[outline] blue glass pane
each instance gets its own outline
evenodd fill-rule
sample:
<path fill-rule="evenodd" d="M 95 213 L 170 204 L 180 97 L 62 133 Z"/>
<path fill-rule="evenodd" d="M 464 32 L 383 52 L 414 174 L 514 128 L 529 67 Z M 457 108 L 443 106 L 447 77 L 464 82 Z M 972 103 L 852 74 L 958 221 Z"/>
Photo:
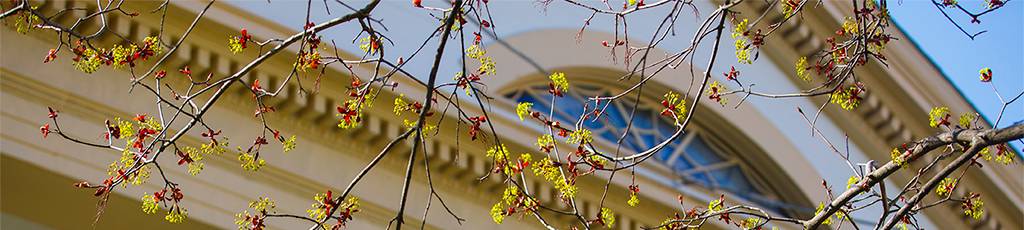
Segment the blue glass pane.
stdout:
<path fill-rule="evenodd" d="M 693 160 L 698 164 L 703 165 L 709 165 L 725 161 L 722 159 L 708 147 L 706 143 L 699 137 L 695 137 L 689 144 L 686 148 L 686 153 L 688 157 Z"/>
<path fill-rule="evenodd" d="M 577 98 L 572 95 L 567 95 L 564 97 L 555 98 L 556 109 L 556 113 L 559 119 L 565 121 L 576 121 L 583 113 L 583 104 L 581 100 Z M 546 99 L 550 100 L 551 95 L 549 93 Z"/>
<path fill-rule="evenodd" d="M 694 173 L 689 175 L 690 179 L 694 180 L 694 182 L 698 183 L 703 187 L 707 187 L 707 188 L 711 187 L 711 183 L 708 177 L 705 173 L 699 172 L 701 173 Z"/>
<path fill-rule="evenodd" d="M 654 120 L 652 120 L 648 113 L 650 112 L 649 110 L 645 110 L 641 109 L 638 108 L 633 120 L 633 126 L 642 129 L 652 129 Z"/>
<path fill-rule="evenodd" d="M 721 189 L 739 194 L 750 193 L 756 193 L 752 184 L 739 169 L 738 165 L 725 168 L 717 169 L 711 172 L 711 175 L 718 184 L 719 188 Z"/>
<path fill-rule="evenodd" d="M 518 102 L 528 102 L 533 103 L 533 107 L 532 110 L 535 111 L 541 112 L 546 114 L 546 111 L 548 111 L 551 109 L 547 106 L 546 105 L 547 103 L 538 101 L 538 98 L 533 97 L 530 93 L 526 92 L 521 92 L 518 99 L 517 97 L 516 100 Z"/>
<path fill-rule="evenodd" d="M 672 156 L 673 152 L 675 149 L 673 145 L 669 145 L 657 152 L 656 158 L 664 162 L 668 162 L 670 157 Z"/>
<path fill-rule="evenodd" d="M 601 132 L 599 136 L 603 139 L 612 143 L 616 143 L 617 140 L 619 136 L 620 135 L 610 131 L 604 131 L 606 132 Z M 632 150 L 632 148 L 629 149 Z"/>
<path fill-rule="evenodd" d="M 616 127 L 625 127 L 628 121 L 628 113 L 622 113 L 616 105 L 609 105 L 608 108 L 604 110 L 604 114 L 602 117 L 607 119 L 610 123 Z"/>

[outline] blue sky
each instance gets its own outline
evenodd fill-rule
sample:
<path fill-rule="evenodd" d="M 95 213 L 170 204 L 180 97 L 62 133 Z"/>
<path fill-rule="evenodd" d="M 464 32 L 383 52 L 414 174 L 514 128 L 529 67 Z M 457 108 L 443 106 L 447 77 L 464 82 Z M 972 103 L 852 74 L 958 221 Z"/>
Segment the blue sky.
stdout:
<path fill-rule="evenodd" d="M 951 17 L 972 34 L 984 30 L 988 30 L 972 40 L 948 21 L 929 0 L 905 0 L 900 4 L 891 8 L 892 17 L 901 29 L 910 36 L 913 41 L 975 107 L 990 124 L 995 120 L 1002 104 L 993 91 L 992 86 L 979 81 L 979 70 L 986 67 L 991 68 L 994 74 L 992 83 L 1001 95 L 1008 100 L 1024 89 L 1024 31 L 1024 1 L 1010 1 L 1002 8 L 980 17 L 981 24 L 972 24 L 969 17 L 958 10 L 952 9 L 947 11 Z M 1024 119 L 1024 101 L 1018 101 L 1007 108 L 998 127 L 1004 127 Z M 966 9 L 977 12 L 985 9 L 981 0 L 961 0 L 960 2 Z M 1024 146 L 1018 141 L 1012 144 L 1018 152 Z"/>

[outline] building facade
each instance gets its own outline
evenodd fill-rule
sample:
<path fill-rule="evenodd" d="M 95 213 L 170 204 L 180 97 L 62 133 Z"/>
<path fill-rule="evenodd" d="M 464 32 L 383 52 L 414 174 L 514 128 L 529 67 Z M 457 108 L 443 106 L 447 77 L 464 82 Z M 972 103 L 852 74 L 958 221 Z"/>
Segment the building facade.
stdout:
<path fill-rule="evenodd" d="M 317 94 L 301 94 L 297 82 L 289 82 L 284 94 L 269 102 L 277 109 L 267 120 L 283 132 L 298 135 L 298 148 L 288 153 L 266 152 L 267 166 L 256 172 L 244 172 L 232 152 L 208 159 L 206 170 L 191 177 L 183 167 L 167 167 L 167 173 L 189 194 L 183 203 L 191 215 L 183 226 L 162 222 L 162 215 L 145 215 L 138 206 L 141 195 L 160 189 L 156 182 L 119 189 L 97 219 L 97 199 L 70 184 L 106 178 L 106 167 L 121 153 L 82 146 L 54 137 L 42 139 L 38 134 L 48 106 L 60 110 L 64 130 L 87 140 L 99 140 L 104 120 L 154 112 L 152 96 L 143 93 L 129 94 L 127 71 L 104 68 L 88 76 L 74 69 L 67 57 L 45 65 L 40 59 L 56 43 L 52 32 L 35 31 L 23 36 L 10 27 L 2 27 L 0 142 L 2 157 L 2 227 L 14 229 L 79 229 L 94 224 L 96 228 L 234 228 L 234 215 L 259 195 L 274 198 L 281 213 L 305 214 L 314 193 L 342 189 L 387 142 L 404 130 L 401 118 L 393 115 L 390 102 L 398 95 L 422 95 L 426 91 L 407 77 L 394 78 L 400 83 L 394 91 L 383 91 L 359 128 L 348 130 L 337 129 L 334 109 L 347 96 L 344 87 L 352 76 L 369 76 L 374 68 L 357 65 L 353 73 L 336 65 L 326 71 Z M 727 194 L 729 202 L 759 205 L 781 215 L 811 217 L 818 202 L 826 201 L 822 179 L 839 188 L 849 175 L 836 159 L 795 115 L 795 106 L 819 106 L 827 97 L 792 99 L 791 104 L 779 105 L 767 100 L 724 106 L 703 99 L 690 131 L 634 171 L 641 188 L 639 207 L 626 205 L 630 176 L 615 176 L 605 206 L 617 211 L 614 229 L 636 229 L 659 224 L 669 216 Z M 501 38 L 502 42 L 488 45 L 488 52 L 501 66 L 502 72 L 485 80 L 492 110 L 489 119 L 513 153 L 536 152 L 534 141 L 543 127 L 526 125 L 515 116 L 515 102 L 533 101 L 538 109 L 556 107 L 558 118 L 568 120 L 583 113 L 581 100 L 587 96 L 614 94 L 623 90 L 618 79 L 624 72 L 609 61 L 607 51 L 598 47 L 606 32 L 586 32 L 579 41 L 549 37 L 575 37 L 578 29 L 543 29 Z M 888 160 L 892 147 L 935 133 L 926 120 L 928 109 L 942 104 L 955 112 L 974 111 L 970 105 L 912 43 L 898 41 L 889 45 L 889 68 L 873 62 L 858 71 L 870 91 L 860 108 L 852 112 L 825 109 L 819 126 L 834 139 L 848 133 L 857 159 Z M 503 225 L 494 225 L 489 215 L 491 205 L 501 197 L 502 186 L 495 176 L 481 181 L 491 163 L 483 154 L 493 143 L 472 140 L 455 130 L 454 117 L 440 124 L 439 133 L 428 140 L 427 153 L 433 184 L 452 210 L 467 221 L 460 224 L 438 208 L 427 214 L 426 229 L 508 229 L 541 228 L 532 218 L 507 218 Z M 224 41 L 242 24 L 259 38 L 287 37 L 297 32 L 226 4 L 215 4 L 181 47 L 163 67 L 171 71 L 188 65 L 198 75 L 226 76 L 252 60 L 256 53 L 231 54 Z M 923 211 L 922 222 L 942 229 L 1021 229 L 1024 206 L 1022 166 L 989 164 L 968 174 L 962 187 L 985 194 L 986 214 L 980 221 L 967 218 L 955 203 Z M 761 50 L 764 57 L 754 69 L 778 89 L 804 90 L 812 85 L 793 79 L 792 61 L 821 49 L 822 42 L 852 5 L 829 1 L 780 29 L 783 35 Z M 363 202 L 349 229 L 383 229 L 397 211 L 409 145 L 402 144 L 373 170 L 353 192 Z M 673 131 L 658 114 L 658 99 L 668 90 L 685 91 L 691 83 L 659 76 L 641 92 L 630 140 L 623 141 L 624 152 L 646 149 Z M 217 103 L 205 120 L 222 128 L 230 139 L 244 142 L 260 131 L 261 123 L 251 115 L 256 108 L 247 87 L 237 86 Z M 621 135 L 632 104 L 616 103 L 608 119 L 584 124 L 594 130 L 598 149 L 615 151 L 614 137 Z M 161 22 L 158 15 L 143 14 L 134 18 L 109 16 L 110 29 L 135 41 L 156 33 Z M 197 1 L 171 2 L 165 27 L 167 41 L 176 41 L 205 3 Z M 267 61 L 243 79 L 278 85 L 290 70 L 297 50 L 292 48 Z M 596 216 L 607 174 L 598 174 L 577 180 L 579 206 L 586 216 Z M 430 189 L 423 171 L 416 172 L 411 188 L 406 222 L 419 228 Z M 552 71 L 565 72 L 574 83 L 570 94 L 555 105 L 547 104 L 546 75 Z M 542 202 L 558 204 L 556 190 L 542 181 L 530 181 Z M 95 7 L 87 1 L 45 2 L 40 8 L 48 12 L 70 7 Z M 270 227 L 290 229 L 309 227 L 307 223 L 294 220 L 274 220 Z M 904 171 L 890 178 L 889 187 L 905 184 L 913 174 Z M 154 9 L 160 2 L 126 2 L 126 8 Z M 745 11 L 769 7 L 760 1 L 747 1 L 741 6 Z M 197 145 L 203 141 L 198 133 L 183 138 L 181 143 Z M 557 227 L 565 227 L 574 219 L 551 216 Z M 690 71 L 680 67 L 661 74 L 682 76 Z M 466 113 L 483 114 L 476 106 L 465 106 Z M 873 222 L 872 216 L 855 216 L 856 221 Z M 731 228 L 714 221 L 708 228 Z M 171 79 L 169 84 L 184 85 L 185 81 Z M 72 15 L 55 19 L 69 23 Z M 114 36 L 106 36 L 104 42 L 116 42 Z M 86 30 L 99 28 L 96 23 L 87 25 Z M 910 40 L 897 31 L 902 41 Z"/>

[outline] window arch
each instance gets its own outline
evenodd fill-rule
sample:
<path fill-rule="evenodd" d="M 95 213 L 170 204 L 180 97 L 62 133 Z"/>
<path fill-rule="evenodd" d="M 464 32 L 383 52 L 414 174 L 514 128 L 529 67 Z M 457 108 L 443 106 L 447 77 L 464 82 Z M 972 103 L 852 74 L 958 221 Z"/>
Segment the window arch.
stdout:
<path fill-rule="evenodd" d="M 652 159 L 658 162 L 659 167 L 668 169 L 682 185 L 696 185 L 712 191 L 725 192 L 784 215 L 794 216 L 798 212 L 806 212 L 808 207 L 781 202 L 776 193 L 766 188 L 765 181 L 749 169 L 741 158 L 723 149 L 721 141 L 717 141 L 713 131 L 691 125 L 683 136 L 674 140 L 654 155 Z M 658 104 L 643 99 L 636 108 L 629 134 L 622 141 L 623 152 L 642 152 L 666 140 L 675 132 L 675 128 L 669 119 L 660 115 L 660 108 Z M 626 129 L 633 107 L 632 98 L 625 98 L 611 102 L 600 120 L 586 119 L 582 125 L 591 130 L 594 136 L 603 141 L 614 144 Z M 622 91 L 584 82 L 575 82 L 564 97 L 557 98 L 553 118 L 565 122 L 575 122 L 584 112 L 584 105 L 588 97 L 612 95 Z M 516 102 L 531 102 L 535 111 L 550 111 L 552 95 L 548 91 L 548 85 L 526 85 L 506 92 L 502 96 Z M 588 108 L 596 108 L 592 103 Z"/>

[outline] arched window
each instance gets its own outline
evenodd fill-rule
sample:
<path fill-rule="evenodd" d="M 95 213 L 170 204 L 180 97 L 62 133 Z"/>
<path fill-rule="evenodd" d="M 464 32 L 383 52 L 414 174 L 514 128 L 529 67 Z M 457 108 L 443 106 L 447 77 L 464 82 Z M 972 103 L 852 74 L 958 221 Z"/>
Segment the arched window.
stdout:
<path fill-rule="evenodd" d="M 792 215 L 792 211 L 806 211 L 804 207 L 780 202 L 773 193 L 764 188 L 764 180 L 760 180 L 747 169 L 744 162 L 734 154 L 720 150 L 721 142 L 715 140 L 712 130 L 702 129 L 691 124 L 684 136 L 676 139 L 658 152 L 652 159 L 658 161 L 661 168 L 666 168 L 678 177 L 676 181 L 683 185 L 697 185 L 715 192 L 726 192 L 784 215 Z M 660 105 L 642 100 L 635 112 L 629 133 L 622 142 L 623 153 L 634 153 L 647 150 L 669 138 L 675 131 L 672 121 L 660 114 Z M 582 124 L 604 141 L 614 145 L 626 129 L 633 106 L 633 97 L 617 99 L 605 110 L 601 120 L 588 119 Z M 598 85 L 575 82 L 565 96 L 555 99 L 554 118 L 563 122 L 576 122 L 584 112 L 584 105 L 586 98 L 600 95 L 605 96 L 618 92 Z M 534 104 L 533 109 L 545 113 L 550 112 L 552 95 L 548 91 L 547 84 L 527 86 L 503 93 L 505 97 L 517 102 L 530 102 Z M 587 110 L 593 111 L 595 106 L 592 102 Z"/>

